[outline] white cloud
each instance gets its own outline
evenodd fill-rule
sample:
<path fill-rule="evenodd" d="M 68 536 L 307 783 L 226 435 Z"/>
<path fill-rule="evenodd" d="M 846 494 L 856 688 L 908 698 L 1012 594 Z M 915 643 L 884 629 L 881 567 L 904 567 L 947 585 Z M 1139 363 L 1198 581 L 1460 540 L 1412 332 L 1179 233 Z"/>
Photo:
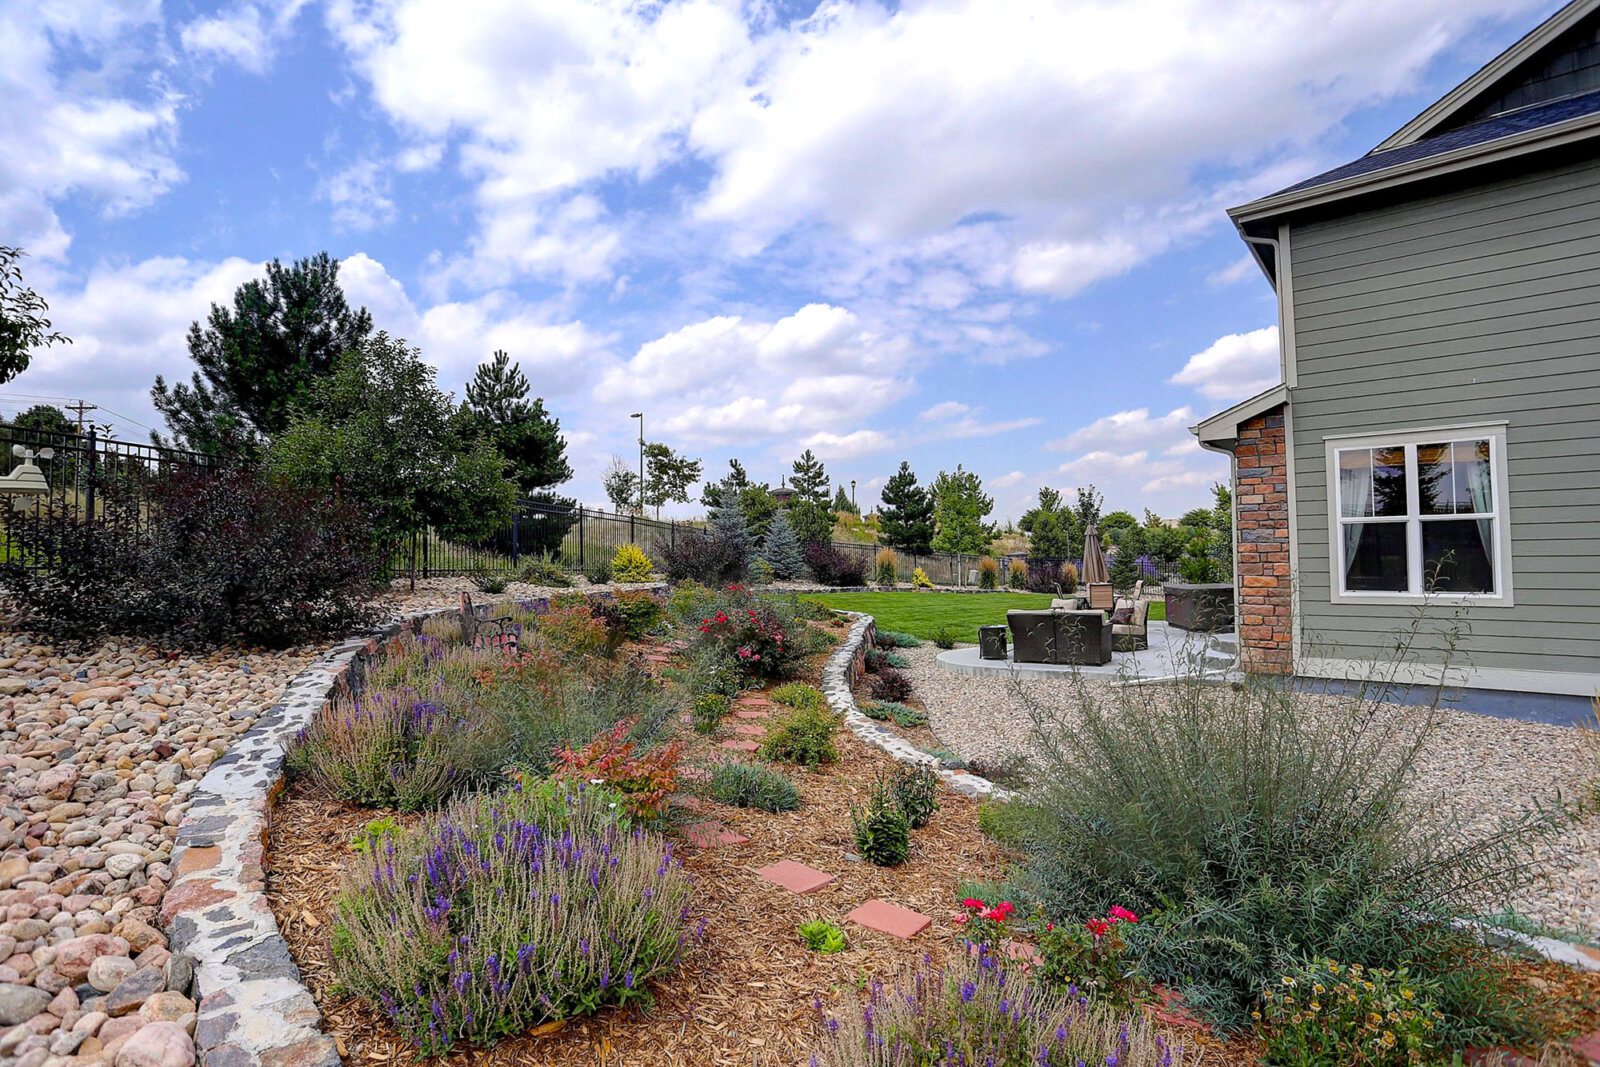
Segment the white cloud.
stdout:
<path fill-rule="evenodd" d="M 160 62 L 159 5 L 153 0 L 118 3 L 85 1 L 76 4 L 14 3 L 0 8 L 0 145 L 0 231 L 38 257 L 53 258 L 63 256 L 71 239 L 54 212 L 53 202 L 79 194 L 110 216 L 147 206 L 184 177 L 173 156 L 179 98 L 164 82 Z"/>
<path fill-rule="evenodd" d="M 971 410 L 970 405 L 956 401 L 945 401 L 934 405 L 922 411 L 919 417 L 924 420 L 944 420 L 963 414 Z"/>
<path fill-rule="evenodd" d="M 1244 333 L 1224 335 L 1204 350 L 1190 357 L 1183 368 L 1169 379 L 1170 383 L 1192 386 L 1204 397 L 1221 400 L 1238 400 L 1263 391 L 1282 380 L 1278 327 L 1271 326 Z"/>
<path fill-rule="evenodd" d="M 992 489 L 1008 489 L 1025 483 L 1028 479 L 1026 474 L 1018 469 L 1004 475 L 985 481 L 986 487 Z"/>
<path fill-rule="evenodd" d="M 184 50 L 192 56 L 210 60 L 231 62 L 254 74 L 264 74 L 275 57 L 276 47 L 289 31 L 297 14 L 307 0 L 286 0 L 276 4 L 239 3 L 216 14 L 198 17 L 181 28 L 179 38 Z"/>
<path fill-rule="evenodd" d="M 882 451 L 892 444 L 891 438 L 882 432 L 870 430 L 860 430 L 842 435 L 826 432 L 820 432 L 803 439 L 801 443 L 803 448 L 809 448 L 822 460 L 847 459 Z"/>
<path fill-rule="evenodd" d="M 669 411 L 659 426 L 676 437 L 702 445 L 760 441 L 802 447 L 805 440 L 839 457 L 881 447 L 888 438 L 880 432 L 863 433 L 857 425 L 893 404 L 909 387 L 895 377 L 907 359 L 908 347 L 901 339 L 882 336 L 866 327 L 850 310 L 827 305 L 805 305 L 794 314 L 769 323 L 737 316 L 718 316 L 696 322 L 641 345 L 632 358 L 603 372 L 594 394 L 604 404 L 640 404 Z"/>
<path fill-rule="evenodd" d="M 1227 266 L 1208 275 L 1207 280 L 1209 284 L 1220 287 L 1236 284 L 1259 273 L 1259 267 L 1253 255 L 1247 252 Z"/>
<path fill-rule="evenodd" d="M 1147 408 L 1120 411 L 1096 420 L 1064 437 L 1047 443 L 1044 447 L 1051 450 L 1071 451 L 1108 446 L 1134 446 L 1153 447 L 1172 443 L 1187 435 L 1187 429 L 1196 416 L 1191 408 L 1183 406 L 1165 415 L 1152 418 Z"/>
<path fill-rule="evenodd" d="M 320 182 L 317 191 L 317 196 L 333 205 L 333 221 L 339 228 L 347 230 L 368 230 L 392 221 L 396 212 L 395 204 L 390 195 L 390 185 L 386 162 L 375 159 L 363 159 L 352 163 Z"/>

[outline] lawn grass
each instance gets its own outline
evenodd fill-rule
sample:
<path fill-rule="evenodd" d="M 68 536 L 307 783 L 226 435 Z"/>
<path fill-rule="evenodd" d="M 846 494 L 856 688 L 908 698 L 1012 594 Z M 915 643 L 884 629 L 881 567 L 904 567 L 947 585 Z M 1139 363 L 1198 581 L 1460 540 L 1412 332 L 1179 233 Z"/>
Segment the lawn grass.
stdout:
<path fill-rule="evenodd" d="M 1046 594 L 1013 593 L 1009 592 L 974 594 L 926 592 L 892 592 L 870 593 L 851 592 L 818 594 L 814 597 L 830 608 L 862 612 L 873 615 L 879 629 L 902 632 L 931 641 L 938 629 L 948 626 L 961 642 L 976 643 L 978 625 L 1004 624 L 1007 610 L 1034 610 L 1048 608 L 1052 597 Z M 1164 603 L 1158 600 L 1151 603 L 1149 619 L 1164 619 Z"/>

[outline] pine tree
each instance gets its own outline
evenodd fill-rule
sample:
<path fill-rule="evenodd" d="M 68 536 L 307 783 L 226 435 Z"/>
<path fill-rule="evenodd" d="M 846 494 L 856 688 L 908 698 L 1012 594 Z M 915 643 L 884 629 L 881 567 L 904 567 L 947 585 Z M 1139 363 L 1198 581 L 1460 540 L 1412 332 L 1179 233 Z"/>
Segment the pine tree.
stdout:
<path fill-rule="evenodd" d="M 782 580 L 793 580 L 803 577 L 806 572 L 801 543 L 791 523 L 786 511 L 780 510 L 773 517 L 761 555 L 772 569 L 775 578 Z"/>
<path fill-rule="evenodd" d="M 933 488 L 936 531 L 931 547 L 938 551 L 978 554 L 986 550 L 996 533 L 994 526 L 982 521 L 993 510 L 993 499 L 982 493 L 980 477 L 974 472 L 966 472 L 960 464 L 954 473 L 940 471 Z"/>
<path fill-rule="evenodd" d="M 932 498 L 927 489 L 919 485 L 907 462 L 903 461 L 898 471 L 888 479 L 881 493 L 879 520 L 884 542 L 892 547 L 914 554 L 926 554 L 931 551 L 931 543 L 934 531 Z"/>
<path fill-rule="evenodd" d="M 796 535 L 803 544 L 830 541 L 834 522 L 832 514 L 829 510 L 827 492 L 828 480 L 823 463 L 808 448 L 792 465 L 791 485 L 795 493 L 788 506 L 790 522 Z"/>
<path fill-rule="evenodd" d="M 710 518 L 710 532 L 719 549 L 719 553 L 726 562 L 725 579 L 731 581 L 742 581 L 746 575 L 754 550 L 754 540 L 736 502 L 732 505 L 713 509 Z"/>
<path fill-rule="evenodd" d="M 151 392 L 152 405 L 162 414 L 179 444 L 195 450 L 214 452 L 249 451 L 286 430 L 298 403 L 312 384 L 332 374 L 336 359 L 366 341 L 374 326 L 367 309 L 351 310 L 337 279 L 339 263 L 324 252 L 286 267 L 275 259 L 266 266 L 266 279 L 249 281 L 235 291 L 231 310 L 213 303 L 205 325 L 192 323 L 187 340 L 189 355 L 198 367 L 189 384 L 178 382 L 169 387 L 159 375 Z"/>
<path fill-rule="evenodd" d="M 859 515 L 857 508 L 848 497 L 842 484 L 837 487 L 831 509 L 836 513 L 846 513 L 854 515 Z"/>
<path fill-rule="evenodd" d="M 466 386 L 466 400 L 459 413 L 463 436 L 479 436 L 487 438 L 509 463 L 509 474 L 523 492 L 530 494 L 568 481 L 574 473 L 565 458 L 566 443 L 560 432 L 560 422 L 546 412 L 541 398 L 526 400 L 531 387 L 519 368 L 504 350 L 496 350 L 491 359 L 479 365 L 472 381 Z"/>

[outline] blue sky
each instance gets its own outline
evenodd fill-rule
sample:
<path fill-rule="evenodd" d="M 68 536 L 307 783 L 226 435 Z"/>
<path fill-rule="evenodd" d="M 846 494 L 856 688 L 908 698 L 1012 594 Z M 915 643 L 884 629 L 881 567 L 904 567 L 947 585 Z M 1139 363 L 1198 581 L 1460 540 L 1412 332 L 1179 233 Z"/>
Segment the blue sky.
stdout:
<path fill-rule="evenodd" d="M 1223 211 L 1362 153 L 1559 6 L 1549 0 L 1205 0 L 850 2 L 377 0 L 199 3 L 0 1 L 0 242 L 28 248 L 27 273 L 75 345 L 50 350 L 0 391 L 0 414 L 42 397 L 87 399 L 121 436 L 143 439 L 158 420 L 147 400 L 153 376 L 187 377 L 184 331 L 268 260 L 328 251 L 342 260 L 345 288 L 387 330 L 415 342 L 457 394 L 476 363 L 500 346 L 516 357 L 569 436 L 574 495 L 593 502 L 610 455 L 633 456 L 630 411 L 646 411 L 648 433 L 721 469 L 732 454 L 773 483 L 806 446 L 867 502 L 903 458 L 926 480 L 960 463 L 984 477 L 1000 518 L 1019 515 L 1040 486 L 1098 485 L 1110 506 L 1175 514 L 1207 500 L 1225 464 L 1193 446 L 1187 425 L 1277 380 L 1275 303 Z"/>

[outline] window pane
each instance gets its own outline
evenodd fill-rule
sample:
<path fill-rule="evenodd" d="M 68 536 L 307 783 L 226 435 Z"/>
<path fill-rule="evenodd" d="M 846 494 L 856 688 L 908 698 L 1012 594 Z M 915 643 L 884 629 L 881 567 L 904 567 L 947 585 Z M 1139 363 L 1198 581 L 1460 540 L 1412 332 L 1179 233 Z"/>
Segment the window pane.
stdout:
<path fill-rule="evenodd" d="M 1373 448 L 1373 488 L 1376 516 L 1403 516 L 1407 514 L 1406 499 L 1406 474 L 1404 449 L 1399 447 Z"/>
<path fill-rule="evenodd" d="M 1419 481 L 1419 513 L 1424 514 L 1463 514 L 1492 512 L 1494 507 L 1488 440 L 1418 445 Z"/>
<path fill-rule="evenodd" d="M 1488 519 L 1452 519 L 1427 521 L 1421 524 L 1424 579 L 1433 591 L 1467 593 L 1492 593 L 1495 588 L 1493 568 L 1493 521 Z"/>
<path fill-rule="evenodd" d="M 1408 592 L 1408 573 L 1406 549 L 1406 523 L 1350 523 L 1342 526 L 1341 533 L 1344 540 L 1345 578 L 1344 589 L 1351 592 Z"/>
<path fill-rule="evenodd" d="M 1373 515 L 1372 468 L 1372 449 L 1353 449 L 1338 451 L 1340 516 L 1345 517 L 1369 517 Z"/>

